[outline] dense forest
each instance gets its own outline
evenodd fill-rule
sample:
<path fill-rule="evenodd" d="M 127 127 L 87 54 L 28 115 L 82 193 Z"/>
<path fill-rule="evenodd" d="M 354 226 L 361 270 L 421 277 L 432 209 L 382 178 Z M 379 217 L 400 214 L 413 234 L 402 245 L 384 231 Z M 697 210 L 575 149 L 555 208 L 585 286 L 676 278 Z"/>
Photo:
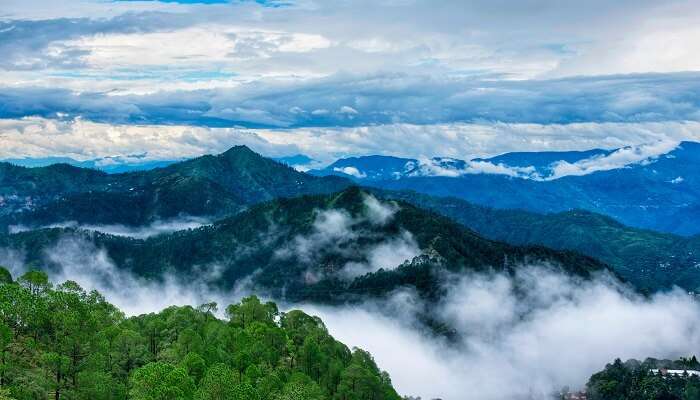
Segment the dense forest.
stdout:
<path fill-rule="evenodd" d="M 695 266 L 700 265 L 700 236 L 687 237 L 626 226 L 610 217 L 588 211 L 576 210 L 550 214 L 540 214 L 523 210 L 499 209 L 481 206 L 453 197 L 434 197 L 410 191 L 388 191 L 375 189 L 371 191 L 379 198 L 404 201 L 417 207 L 435 212 L 456 221 L 486 238 L 516 245 L 540 245 L 555 249 L 570 250 L 593 257 L 609 265 L 619 275 L 639 289 L 651 292 L 670 288 L 676 285 L 690 291 L 700 291 L 700 270 Z"/>
<path fill-rule="evenodd" d="M 676 361 L 649 359 L 642 362 L 635 360 L 629 360 L 623 363 L 620 359 L 616 359 L 613 363 L 606 365 L 605 369 L 593 375 L 586 386 L 587 400 L 700 400 L 700 377 L 686 373 L 688 371 L 699 370 L 700 366 L 695 356 L 688 358 L 682 358 Z M 665 370 L 687 371 L 678 375 L 662 372 Z"/>
<path fill-rule="evenodd" d="M 209 226 L 157 236 L 142 240 L 71 229 L 44 229 L 0 236 L 0 248 L 12 249 L 25 255 L 26 262 L 45 270 L 62 268 L 46 258 L 46 254 L 66 240 L 79 241 L 84 248 L 105 249 L 116 266 L 121 270 L 156 279 L 169 271 L 175 271 L 179 277 L 197 279 L 202 273 L 195 267 L 215 265 L 221 266 L 221 275 L 214 283 L 228 289 L 248 276 L 257 288 L 267 290 L 273 297 L 293 301 L 333 302 L 363 299 L 368 295 L 381 296 L 403 286 L 415 287 L 426 299 L 439 296 L 441 274 L 447 271 L 454 273 L 500 271 L 512 272 L 526 264 L 551 265 L 575 276 L 586 277 L 607 269 L 605 265 L 589 257 L 568 251 L 558 251 L 539 246 L 514 246 L 486 239 L 448 219 L 402 202 L 375 205 L 390 212 L 391 217 L 379 223 L 368 205 L 369 194 L 361 188 L 352 187 L 334 194 L 307 196 L 290 199 L 283 198 L 257 205 L 232 217 L 218 221 Z M 344 277 L 346 265 L 371 263 L 372 253 L 382 248 L 394 251 L 397 242 L 413 246 L 419 256 L 395 260 L 395 265 L 383 261 L 376 270 L 368 269 L 358 276 Z M 323 220 L 323 211 L 340 217 L 340 222 Z M 323 229 L 332 222 L 334 228 L 329 231 Z M 316 279 L 308 279 L 309 271 L 316 275 Z"/>
<path fill-rule="evenodd" d="M 321 320 L 299 311 L 280 312 L 274 302 L 263 303 L 254 295 L 225 308 L 227 321 L 216 318 L 217 304 L 211 303 L 196 307 L 170 307 L 158 313 L 128 318 L 96 291 L 87 292 L 71 281 L 53 286 L 44 272 L 31 271 L 14 280 L 6 269 L 0 267 L 0 400 L 66 399 L 105 400 L 237 400 L 379 400 L 400 398 L 392 387 L 388 374 L 379 370 L 370 354 L 360 349 L 350 349 L 330 336 Z"/>

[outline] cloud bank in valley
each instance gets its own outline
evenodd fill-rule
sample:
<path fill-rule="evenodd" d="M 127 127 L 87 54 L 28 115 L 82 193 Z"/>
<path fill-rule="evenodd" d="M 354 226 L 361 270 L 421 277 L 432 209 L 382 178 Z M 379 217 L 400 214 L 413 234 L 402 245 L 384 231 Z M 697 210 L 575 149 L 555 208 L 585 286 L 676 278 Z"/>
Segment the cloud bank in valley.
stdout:
<path fill-rule="evenodd" d="M 426 304 L 410 290 L 400 290 L 385 300 L 335 307 L 312 304 L 281 304 L 283 309 L 299 308 L 323 318 L 333 336 L 351 346 L 358 346 L 371 352 L 381 367 L 389 372 L 400 393 L 425 398 L 499 400 L 540 398 L 565 386 L 580 388 L 590 375 L 617 357 L 642 359 L 646 357 L 671 358 L 693 354 L 700 345 L 700 306 L 693 298 L 678 290 L 643 298 L 609 276 L 602 275 L 590 281 L 563 275 L 555 270 L 539 266 L 522 266 L 517 275 L 481 274 L 445 277 L 446 296 L 437 304 Z M 201 266 L 201 278 L 185 282 L 169 274 L 161 280 L 144 280 L 116 268 L 105 251 L 81 241 L 66 239 L 46 252 L 46 257 L 61 267 L 50 274 L 54 282 L 72 279 L 88 289 L 97 289 L 129 315 L 156 311 L 173 304 L 197 305 L 213 300 L 224 306 L 256 291 L 244 281 L 233 291 L 213 290 L 211 284 L 221 271 L 215 266 Z M 416 312 L 427 312 L 455 327 L 461 338 L 452 342 L 431 335 L 417 323 Z M 14 272 L 18 274 L 21 255 L 4 252 L 3 259 L 13 260 Z"/>
<path fill-rule="evenodd" d="M 138 239 L 144 239 L 149 237 L 181 230 L 193 229 L 212 223 L 209 219 L 201 217 L 191 216 L 182 216 L 182 217 L 164 220 L 158 220 L 148 225 L 140 226 L 129 226 L 117 224 L 100 225 L 84 224 L 80 224 L 74 221 L 70 221 L 43 226 L 39 228 L 71 228 L 92 231 L 96 231 L 112 235 L 130 237 Z M 36 228 L 21 225 L 11 225 L 9 228 L 9 233 L 16 233 L 31 230 Z"/>
<path fill-rule="evenodd" d="M 403 230 L 398 235 L 387 237 L 378 237 L 363 227 L 364 223 L 380 227 L 387 224 L 399 209 L 398 205 L 393 202 L 382 202 L 372 195 L 363 195 L 363 211 L 357 215 L 351 215 L 346 209 L 332 209 L 316 210 L 311 232 L 304 235 L 297 235 L 285 246 L 278 249 L 274 255 L 279 258 L 294 258 L 313 267 L 324 254 L 336 254 L 351 257 L 357 260 L 348 262 L 337 271 L 337 277 L 350 280 L 362 275 L 382 269 L 388 270 L 393 269 L 421 254 L 421 250 L 410 232 Z M 316 282 L 323 277 L 323 273 L 309 269 L 305 276 L 306 282 Z M 357 240 L 361 237 L 370 240 L 368 244 Z"/>
<path fill-rule="evenodd" d="M 700 344 L 700 307 L 696 301 L 679 290 L 644 298 L 606 277 L 586 283 L 539 267 L 524 268 L 523 272 L 515 277 L 500 275 L 475 275 L 462 278 L 448 286 L 448 297 L 438 306 L 431 306 L 430 312 L 440 315 L 454 326 L 463 337 L 455 344 L 429 336 L 416 328 L 410 312 L 416 308 L 416 299 L 403 293 L 391 302 L 390 313 L 385 312 L 384 305 L 373 303 L 337 308 L 306 305 L 305 309 L 321 316 L 334 336 L 346 343 L 364 348 L 373 354 L 380 366 L 390 372 L 395 385 L 404 394 L 420 395 L 424 398 L 499 400 L 543 398 L 565 386 L 581 388 L 591 374 L 618 357 L 643 359 L 647 357 L 670 358 L 694 354 Z"/>

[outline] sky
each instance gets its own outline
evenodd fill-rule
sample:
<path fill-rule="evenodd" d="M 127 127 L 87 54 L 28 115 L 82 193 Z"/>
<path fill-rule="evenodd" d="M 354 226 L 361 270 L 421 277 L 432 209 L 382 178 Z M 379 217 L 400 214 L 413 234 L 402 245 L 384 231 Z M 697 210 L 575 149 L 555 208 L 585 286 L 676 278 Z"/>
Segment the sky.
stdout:
<path fill-rule="evenodd" d="M 266 155 L 281 156 L 303 153 L 325 162 L 338 157 L 367 154 L 383 154 L 418 158 L 423 156 L 480 157 L 511 151 L 578 150 L 645 144 L 656 141 L 698 140 L 700 115 L 700 15 L 695 1 L 574 1 L 530 0 L 451 1 L 387 0 L 381 1 L 250 0 L 152 1 L 74 0 L 67 2 L 3 0 L 0 11 L 0 158 L 70 156 L 78 159 L 146 153 L 147 158 L 176 158 L 221 151 L 235 144 L 247 144 Z"/>

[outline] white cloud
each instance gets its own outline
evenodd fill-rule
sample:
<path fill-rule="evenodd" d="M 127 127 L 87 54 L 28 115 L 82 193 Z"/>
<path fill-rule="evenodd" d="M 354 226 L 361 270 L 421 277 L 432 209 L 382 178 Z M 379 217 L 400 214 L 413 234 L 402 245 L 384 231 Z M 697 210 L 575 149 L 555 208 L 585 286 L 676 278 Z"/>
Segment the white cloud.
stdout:
<path fill-rule="evenodd" d="M 415 328 L 415 322 L 408 316 L 417 308 L 414 298 L 403 293 L 391 302 L 388 312 L 379 304 L 367 303 L 362 306 L 334 308 L 308 305 L 304 309 L 321 317 L 333 335 L 345 343 L 366 349 L 373 354 L 379 366 L 387 370 L 401 394 L 452 400 L 508 400 L 516 398 L 545 398 L 563 387 L 582 388 L 589 376 L 616 358 L 674 358 L 695 354 L 700 343 L 700 307 L 695 300 L 680 291 L 659 294 L 646 298 L 633 293 L 609 278 L 599 277 L 592 281 L 580 281 L 543 268 L 524 268 L 514 277 L 499 275 L 475 275 L 454 279 L 443 302 L 424 306 L 432 316 L 440 315 L 455 326 L 462 336 L 461 343 L 446 342 L 430 336 Z"/>
<path fill-rule="evenodd" d="M 358 168 L 350 166 L 345 166 L 347 167 L 337 167 L 333 168 L 333 171 L 338 172 L 358 178 L 365 178 L 366 174 L 360 171 Z"/>
<path fill-rule="evenodd" d="M 185 65 L 196 65 L 198 70 L 227 69 L 238 74 L 240 80 L 260 82 L 273 75 L 295 80 L 353 71 L 359 74 L 371 74 L 383 71 L 415 73 L 420 70 L 428 75 L 444 77 L 479 75 L 501 79 L 547 78 L 587 74 L 617 74 L 635 72 L 674 72 L 700 69 L 697 47 L 700 21 L 693 1 L 641 2 L 546 3 L 524 2 L 515 7 L 495 9 L 491 1 L 444 1 L 438 7 L 427 1 L 397 2 L 296 2 L 290 7 L 264 7 L 254 2 L 234 2 L 216 5 L 167 3 L 156 1 L 126 1 L 106 2 L 79 0 L 59 5 L 47 0 L 38 0 L 30 4 L 15 0 L 5 0 L 0 21 L 18 24 L 28 22 L 23 36 L 8 36 L 7 45 L 12 51 L 6 64 L 20 70 L 32 66 L 42 71 L 19 71 L 13 83 L 32 81 L 52 87 L 52 75 L 60 71 L 79 72 L 59 81 L 62 87 L 99 87 L 106 91 L 145 90 L 147 86 L 171 81 L 171 71 Z M 157 66 L 159 76 L 143 76 L 143 65 Z M 209 87 L 228 87 L 229 79 L 207 81 Z M 187 87 L 180 79 L 170 87 Z M 75 65 L 76 58 L 88 61 L 86 65 Z M 132 70 L 128 76 L 122 75 L 124 67 Z M 0 29 L 12 33 L 12 25 Z M 50 24 L 64 24 L 47 30 Z M 100 71 L 109 72 L 95 78 Z"/>
<path fill-rule="evenodd" d="M 409 176 L 433 176 L 456 177 L 472 174 L 496 174 L 529 179 L 538 179 L 537 170 L 533 167 L 513 167 L 502 164 L 496 164 L 486 161 L 475 161 L 471 160 L 465 161 L 463 165 L 446 164 L 442 162 L 443 159 L 420 157 L 419 162 L 417 167 L 408 173 Z"/>
<path fill-rule="evenodd" d="M 652 143 L 624 147 L 606 155 L 597 156 L 571 163 L 564 161 L 559 161 L 552 166 L 552 175 L 547 179 L 556 179 L 566 176 L 575 176 L 586 175 L 598 171 L 603 171 L 622 168 L 630 165 L 643 163 L 652 161 L 658 157 L 671 151 L 678 147 L 679 142 L 672 140 L 660 140 Z"/>
<path fill-rule="evenodd" d="M 204 71 L 212 69 L 229 69 L 237 73 L 246 72 L 252 76 L 284 75 L 285 71 L 244 64 L 251 60 L 261 61 L 270 58 L 276 53 L 305 53 L 330 46 L 331 42 L 322 36 L 312 34 L 251 29 L 212 25 L 202 25 L 195 27 L 163 32 L 141 33 L 99 34 L 63 42 L 57 42 L 53 45 L 85 52 L 84 60 L 89 66 L 97 69 L 112 68 L 143 68 L 149 66 L 163 66 L 170 65 L 175 70 L 187 67 L 198 67 Z M 162 71 L 165 76 L 168 71 Z"/>
<path fill-rule="evenodd" d="M 406 261 L 411 261 L 422 253 L 419 247 L 410 232 L 404 230 L 399 236 L 393 237 L 379 243 L 365 250 L 366 254 L 366 262 L 350 262 L 345 265 L 340 274 L 347 279 L 352 279 L 381 269 L 388 270 L 392 270 L 398 267 Z"/>
<path fill-rule="evenodd" d="M 358 114 L 358 111 L 353 108 L 349 106 L 342 106 L 339 111 L 340 113 L 345 114 L 350 114 L 350 115 L 354 114 Z"/>
<path fill-rule="evenodd" d="M 392 219 L 395 214 L 399 209 L 399 207 L 396 203 L 391 201 L 381 202 L 374 196 L 370 194 L 365 194 L 363 202 L 366 208 L 366 215 L 370 222 L 376 225 L 384 225 Z"/>
<path fill-rule="evenodd" d="M 56 282 L 72 280 L 89 290 L 95 289 L 100 291 L 109 301 L 117 306 L 128 315 L 137 315 L 143 313 L 159 311 L 171 305 L 191 305 L 196 306 L 213 300 L 224 306 L 243 297 L 245 282 L 242 281 L 238 287 L 230 291 L 224 292 L 213 289 L 212 283 L 216 281 L 221 266 L 214 265 L 200 266 L 196 279 L 190 279 L 167 273 L 160 279 L 142 279 L 116 267 L 105 250 L 97 248 L 88 242 L 77 238 L 64 237 L 53 247 L 46 250 L 46 258 L 58 266 L 58 270 L 50 273 L 51 281 Z"/>
<path fill-rule="evenodd" d="M 276 257 L 283 258 L 295 257 L 302 262 L 311 265 L 303 278 L 308 282 L 316 282 L 325 275 L 314 267 L 324 255 L 335 254 L 353 257 L 355 261 L 348 262 L 337 271 L 339 277 L 350 279 L 381 269 L 389 270 L 394 269 L 420 255 L 422 251 L 410 232 L 403 230 L 397 235 L 378 234 L 367 231 L 363 224 L 368 223 L 378 228 L 390 222 L 394 215 L 399 209 L 394 202 L 382 202 L 372 195 L 364 194 L 364 210 L 359 214 L 354 216 L 342 209 L 317 210 L 311 232 L 294 237 L 291 243 L 277 250 Z M 357 239 L 362 237 L 371 239 L 368 244 Z"/>

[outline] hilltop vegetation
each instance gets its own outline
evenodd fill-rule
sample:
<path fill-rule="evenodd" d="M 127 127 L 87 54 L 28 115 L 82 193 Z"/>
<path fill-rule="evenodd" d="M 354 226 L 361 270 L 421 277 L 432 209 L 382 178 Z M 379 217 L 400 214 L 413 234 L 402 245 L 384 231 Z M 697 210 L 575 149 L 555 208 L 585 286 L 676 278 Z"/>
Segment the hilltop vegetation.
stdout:
<path fill-rule="evenodd" d="M 628 227 L 609 217 L 586 211 L 576 210 L 552 214 L 541 214 L 519 210 L 500 210 L 476 205 L 460 199 L 450 197 L 440 198 L 407 191 L 400 192 L 374 191 L 378 197 L 405 201 L 415 206 L 441 214 L 492 240 L 498 240 L 517 245 L 541 245 L 556 249 L 573 250 L 600 260 L 612 267 L 619 275 L 640 289 L 652 291 L 668 288 L 677 285 L 691 291 L 700 291 L 700 236 L 688 238 L 675 235 Z"/>
<path fill-rule="evenodd" d="M 379 370 L 370 354 L 360 349 L 351 350 L 330 336 L 321 320 L 299 311 L 280 312 L 274 302 L 262 303 L 257 297 L 249 297 L 226 307 L 227 321 L 216 318 L 217 304 L 211 303 L 197 307 L 170 307 L 158 313 L 128 318 L 96 292 L 86 292 L 75 283 L 69 281 L 53 287 L 43 272 L 30 271 L 13 282 L 7 270 L 0 267 L 0 399 L 33 400 L 53 399 L 106 400 L 399 400 L 387 374 Z"/>

